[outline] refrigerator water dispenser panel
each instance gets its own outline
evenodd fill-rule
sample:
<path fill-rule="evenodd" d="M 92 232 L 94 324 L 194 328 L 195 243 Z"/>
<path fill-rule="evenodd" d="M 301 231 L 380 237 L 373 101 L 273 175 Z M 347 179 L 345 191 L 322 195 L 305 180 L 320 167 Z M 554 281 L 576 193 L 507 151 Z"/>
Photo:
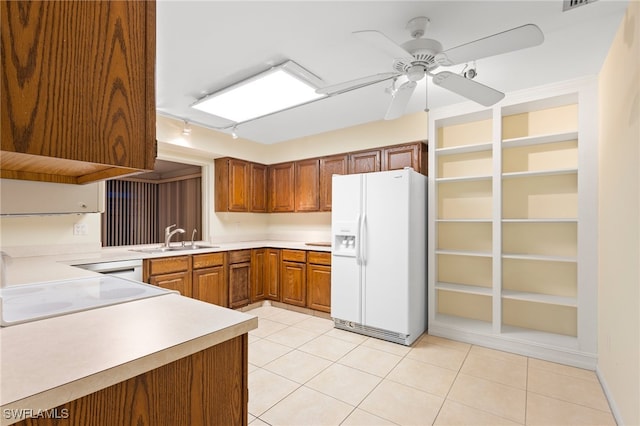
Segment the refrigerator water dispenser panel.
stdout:
<path fill-rule="evenodd" d="M 356 257 L 357 223 L 349 223 L 345 222 L 343 223 L 335 224 L 334 230 L 333 253 L 338 256 Z"/>

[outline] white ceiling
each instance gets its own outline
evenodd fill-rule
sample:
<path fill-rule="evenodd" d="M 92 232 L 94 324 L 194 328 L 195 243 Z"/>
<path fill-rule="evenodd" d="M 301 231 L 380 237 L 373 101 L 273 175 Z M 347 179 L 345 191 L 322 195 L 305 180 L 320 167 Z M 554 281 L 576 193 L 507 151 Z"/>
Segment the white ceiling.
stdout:
<path fill-rule="evenodd" d="M 230 123 L 189 107 L 197 99 L 290 59 L 317 75 L 328 85 L 378 73 L 392 71 L 390 58 L 350 35 L 355 30 L 378 30 L 400 44 L 411 38 L 404 27 L 412 17 L 427 16 L 432 21 L 424 37 L 440 40 L 445 50 L 492 34 L 529 23 L 538 24 L 545 36 L 544 44 L 536 47 L 476 61 L 478 75 L 474 80 L 504 92 L 506 92 L 598 73 L 626 9 L 627 0 L 601 0 L 562 13 L 562 0 L 462 1 L 178 1 L 161 0 L 157 4 L 157 41 L 156 100 L 158 113 L 214 128 L 226 127 Z M 382 119 L 390 99 L 385 89 L 391 83 L 383 82 L 249 122 L 238 127 L 237 133 L 240 137 L 266 144 L 270 144 Z M 461 97 L 428 82 L 428 107 L 435 108 L 464 101 Z M 425 82 L 423 78 L 414 94 L 405 113 L 413 113 L 425 109 Z M 463 65 L 447 69 L 459 73 Z"/>

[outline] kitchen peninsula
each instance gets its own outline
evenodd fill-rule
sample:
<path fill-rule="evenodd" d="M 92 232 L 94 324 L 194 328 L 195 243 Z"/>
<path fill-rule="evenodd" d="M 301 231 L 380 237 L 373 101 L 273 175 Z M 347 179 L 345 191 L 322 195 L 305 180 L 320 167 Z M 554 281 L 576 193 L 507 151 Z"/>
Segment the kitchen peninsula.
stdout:
<path fill-rule="evenodd" d="M 252 316 L 174 294 L 159 296 L 7 327 L 0 329 L 1 349 L 1 424 L 125 424 L 163 425 L 190 424 L 247 424 L 247 365 L 248 332 L 257 327 L 257 318 Z M 57 263 L 56 278 L 95 276 L 93 273 Z M 39 264 L 16 259 L 13 268 Z"/>

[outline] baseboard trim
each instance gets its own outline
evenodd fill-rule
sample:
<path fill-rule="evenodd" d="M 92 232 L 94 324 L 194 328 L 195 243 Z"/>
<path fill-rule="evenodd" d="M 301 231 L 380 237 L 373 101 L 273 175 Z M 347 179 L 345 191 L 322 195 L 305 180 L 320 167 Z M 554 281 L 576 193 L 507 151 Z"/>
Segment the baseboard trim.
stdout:
<path fill-rule="evenodd" d="M 595 371 L 598 379 L 600 383 L 606 397 L 612 414 L 617 425 L 624 425 L 624 423 L 620 412 L 617 406 L 613 395 L 602 372 L 597 365 Z"/>

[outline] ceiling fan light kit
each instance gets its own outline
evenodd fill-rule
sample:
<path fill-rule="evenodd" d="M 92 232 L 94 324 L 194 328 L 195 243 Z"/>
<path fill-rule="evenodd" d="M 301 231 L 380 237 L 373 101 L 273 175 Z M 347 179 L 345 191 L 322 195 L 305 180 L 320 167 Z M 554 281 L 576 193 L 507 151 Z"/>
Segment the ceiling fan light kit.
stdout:
<path fill-rule="evenodd" d="M 396 89 L 394 81 L 391 100 L 384 119 L 393 119 L 402 115 L 418 82 L 427 74 L 431 77 L 434 84 L 485 106 L 491 106 L 504 98 L 504 93 L 472 80 L 477 76 L 476 66 L 465 68 L 461 74 L 456 74 L 449 71 L 442 71 L 436 74 L 431 73 L 438 67 L 464 64 L 478 59 L 506 53 L 539 45 L 544 41 L 544 34 L 535 24 L 528 24 L 473 41 L 444 51 L 440 41 L 423 38 L 430 21 L 427 17 L 415 17 L 407 23 L 406 28 L 413 39 L 399 45 L 380 32 L 375 30 L 355 31 L 353 35 L 377 50 L 393 58 L 393 68 L 395 72 L 381 73 L 317 89 L 318 93 L 336 95 L 390 79 L 404 76 L 409 80 Z"/>

